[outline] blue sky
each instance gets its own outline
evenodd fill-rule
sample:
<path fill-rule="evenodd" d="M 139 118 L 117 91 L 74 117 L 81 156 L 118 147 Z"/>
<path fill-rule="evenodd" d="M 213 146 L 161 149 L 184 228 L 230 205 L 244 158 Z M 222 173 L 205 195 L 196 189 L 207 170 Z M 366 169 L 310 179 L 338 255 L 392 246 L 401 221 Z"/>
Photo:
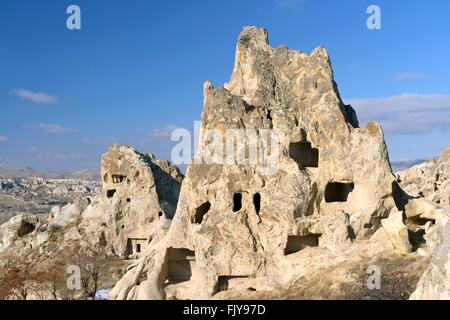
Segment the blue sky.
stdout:
<path fill-rule="evenodd" d="M 271 46 L 285 44 L 290 48 L 308 52 L 320 45 L 328 49 L 341 95 L 345 101 L 354 104 L 362 125 L 369 119 L 382 123 L 392 161 L 437 156 L 450 142 L 450 2 L 446 0 L 398 0 L 394 1 L 334 0 L 251 0 L 245 1 L 181 0 L 94 0 L 41 0 L 37 1 L 9 0 L 0 2 L 0 167 L 26 167 L 55 171 L 95 167 L 99 165 L 100 156 L 112 142 L 128 143 L 143 152 L 152 152 L 167 158 L 170 153 L 170 129 L 176 127 L 193 128 L 193 121 L 199 120 L 202 109 L 202 85 L 205 80 L 211 80 L 216 87 L 224 84 L 231 74 L 237 37 L 243 26 L 254 25 L 268 28 Z M 82 30 L 66 29 L 66 9 L 71 3 L 81 7 Z M 366 26 L 367 8 L 372 3 L 381 7 L 382 30 L 369 30 Z"/>

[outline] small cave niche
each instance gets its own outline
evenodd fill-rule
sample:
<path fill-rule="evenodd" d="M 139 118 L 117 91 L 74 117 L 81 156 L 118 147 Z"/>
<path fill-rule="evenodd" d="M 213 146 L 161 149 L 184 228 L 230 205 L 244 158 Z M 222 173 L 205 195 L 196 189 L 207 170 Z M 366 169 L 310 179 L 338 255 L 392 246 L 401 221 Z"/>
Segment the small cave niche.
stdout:
<path fill-rule="evenodd" d="M 271 120 L 273 120 L 271 115 L 271 111 L 273 110 L 269 109 L 268 108 L 267 116 L 267 120 L 273 121 Z"/>
<path fill-rule="evenodd" d="M 253 201 L 256 213 L 258 214 L 260 213 L 261 205 L 261 197 L 260 193 L 255 193 L 253 197 Z"/>
<path fill-rule="evenodd" d="M 196 224 L 201 224 L 206 213 L 210 210 L 211 206 L 210 202 L 208 201 L 204 203 L 195 210 L 195 213 L 192 219 L 192 222 Z"/>
<path fill-rule="evenodd" d="M 373 224 L 371 223 L 365 223 L 363 227 L 366 229 L 372 229 L 373 228 Z"/>
<path fill-rule="evenodd" d="M 167 285 L 171 284 L 175 284 L 183 282 L 190 280 L 196 267 L 195 252 L 191 250 L 182 248 L 183 249 L 175 248 L 168 248 L 166 254 L 166 258 L 165 263 L 163 267 L 163 275 L 162 273 L 163 282 Z"/>
<path fill-rule="evenodd" d="M 329 182 L 326 187 L 325 190 L 325 200 L 327 203 L 334 202 L 346 202 L 348 198 L 348 195 L 353 191 L 354 187 L 354 183 L 333 182 Z"/>
<path fill-rule="evenodd" d="M 141 253 L 144 248 L 145 250 L 145 247 L 147 243 L 147 239 L 145 238 L 128 238 L 127 241 L 127 247 L 126 251 L 127 255 L 138 254 L 136 253 Z"/>
<path fill-rule="evenodd" d="M 120 183 L 124 181 L 127 177 L 123 175 L 112 175 L 112 179 L 113 183 Z"/>
<path fill-rule="evenodd" d="M 308 235 L 300 236 L 296 235 L 292 235 L 288 236 L 287 243 L 284 252 L 285 255 L 289 255 L 300 251 L 306 248 L 307 247 L 317 247 L 319 244 L 319 239 L 321 235 L 319 234 L 310 234 Z"/>
<path fill-rule="evenodd" d="M 162 217 L 163 215 L 162 211 L 159 211 L 158 214 L 159 217 Z"/>
<path fill-rule="evenodd" d="M 233 212 L 236 212 L 242 209 L 242 193 L 235 193 L 233 197 Z"/>
<path fill-rule="evenodd" d="M 116 190 L 114 189 L 110 189 L 109 191 L 108 189 L 106 193 L 107 197 L 108 198 L 112 198 L 116 192 Z"/>
<path fill-rule="evenodd" d="M 242 282 L 246 280 L 247 279 L 251 279 L 251 277 L 247 276 L 219 276 L 218 279 L 216 289 L 217 292 L 232 290 L 233 290 L 233 286 L 239 285 L 239 287 L 242 287 Z M 255 291 L 257 290 L 249 286 L 248 290 L 251 291 Z M 254 289 L 252 290 L 249 289 Z"/>
<path fill-rule="evenodd" d="M 131 201 L 131 198 L 127 198 L 126 201 L 128 203 L 132 202 Z"/>
<path fill-rule="evenodd" d="M 412 252 L 415 252 L 420 248 L 426 245 L 425 233 L 424 229 L 418 228 L 420 229 L 414 230 L 416 231 L 408 229 L 408 237 L 412 247 Z"/>
<path fill-rule="evenodd" d="M 25 221 L 22 221 L 21 225 L 18 230 L 17 233 L 18 237 L 22 237 L 31 233 L 35 230 L 35 225 Z"/>
<path fill-rule="evenodd" d="M 309 167 L 318 167 L 319 157 L 319 150 L 316 148 L 312 148 L 310 142 L 299 142 L 297 143 L 290 143 L 288 152 L 290 157 L 295 161 L 296 161 L 298 165 L 304 168 Z"/>

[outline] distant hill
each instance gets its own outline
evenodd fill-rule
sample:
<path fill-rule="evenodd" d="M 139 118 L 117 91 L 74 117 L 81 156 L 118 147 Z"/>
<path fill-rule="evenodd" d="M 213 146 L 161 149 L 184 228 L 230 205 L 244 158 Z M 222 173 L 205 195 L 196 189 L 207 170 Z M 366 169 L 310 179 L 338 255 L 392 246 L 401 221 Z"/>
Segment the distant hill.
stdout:
<path fill-rule="evenodd" d="M 33 169 L 33 168 L 28 167 L 26 168 L 18 168 L 14 169 L 8 168 L 0 168 L 0 177 L 9 178 L 38 178 L 36 177 L 51 179 L 74 179 L 81 180 L 100 181 L 100 168 L 85 169 L 63 172 L 41 172 Z"/>

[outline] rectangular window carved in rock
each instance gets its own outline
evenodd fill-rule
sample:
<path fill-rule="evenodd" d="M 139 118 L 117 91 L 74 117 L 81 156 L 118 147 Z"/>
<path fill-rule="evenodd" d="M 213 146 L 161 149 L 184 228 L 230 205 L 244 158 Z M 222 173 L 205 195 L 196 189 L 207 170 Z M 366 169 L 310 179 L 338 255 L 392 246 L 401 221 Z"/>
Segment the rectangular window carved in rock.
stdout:
<path fill-rule="evenodd" d="M 288 236 L 288 239 L 285 250 L 285 255 L 287 255 L 295 253 L 300 251 L 307 247 L 317 247 L 319 244 L 319 239 L 320 235 L 318 234 L 310 234 L 308 235 L 300 236 L 296 235 L 292 235 Z"/>
<path fill-rule="evenodd" d="M 250 285 L 249 280 L 255 279 L 249 276 L 219 276 L 218 279 L 216 290 L 218 292 L 230 290 L 241 290 L 243 289 L 249 291 L 257 291 Z"/>
<path fill-rule="evenodd" d="M 329 182 L 331 183 L 328 183 L 325 189 L 325 201 L 329 203 L 330 202 L 346 202 L 348 198 L 348 195 L 353 191 L 354 187 L 354 183 L 333 182 Z"/>
<path fill-rule="evenodd" d="M 191 250 L 187 249 L 172 248 L 168 248 L 166 255 L 165 272 L 166 284 L 174 284 L 190 280 L 196 267 L 195 252 Z"/>
<path fill-rule="evenodd" d="M 113 184 L 114 183 L 119 183 L 123 182 L 126 178 L 126 176 L 120 175 L 112 175 Z"/>
<path fill-rule="evenodd" d="M 311 143 L 307 142 L 306 143 L 300 142 L 298 143 L 290 143 L 289 148 L 289 156 L 298 163 L 297 164 L 303 168 L 310 167 L 318 167 L 319 155 L 319 150 L 311 147 Z"/>
<path fill-rule="evenodd" d="M 112 198 L 114 195 L 116 191 L 115 189 L 110 189 L 112 190 L 107 190 L 107 198 Z"/>

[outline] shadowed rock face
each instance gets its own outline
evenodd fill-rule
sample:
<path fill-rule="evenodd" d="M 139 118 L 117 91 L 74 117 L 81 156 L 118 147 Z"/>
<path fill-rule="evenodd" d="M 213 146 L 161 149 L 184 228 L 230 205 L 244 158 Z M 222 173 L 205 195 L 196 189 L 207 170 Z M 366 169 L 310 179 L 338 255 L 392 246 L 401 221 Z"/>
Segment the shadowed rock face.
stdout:
<path fill-rule="evenodd" d="M 359 128 L 355 112 L 350 106 L 345 106 L 339 96 L 326 49 L 319 48 L 308 54 L 283 47 L 270 48 L 266 30 L 247 26 L 239 36 L 234 67 L 230 82 L 217 89 L 208 81 L 204 86 L 204 110 L 202 116 L 202 129 L 199 144 L 206 151 L 213 145 L 207 129 L 254 129 L 259 135 L 264 129 L 279 132 L 280 151 L 275 173 L 267 174 L 262 164 L 233 163 L 193 164 L 189 166 L 181 190 L 177 211 L 169 231 L 162 241 L 153 244 L 137 268 L 133 269 L 119 282 L 111 293 L 110 298 L 120 299 L 189 298 L 208 297 L 220 291 L 220 279 L 227 279 L 228 287 L 235 282 L 244 283 L 254 290 L 263 290 L 288 283 L 300 270 L 293 261 L 295 252 L 318 245 L 331 248 L 351 245 L 353 239 L 368 239 L 381 225 L 381 219 L 398 210 L 392 195 L 392 184 L 395 180 L 391 170 L 381 128 L 377 123 L 369 123 L 366 128 Z M 189 268 L 190 280 L 178 283 L 170 278 L 178 272 L 185 274 Z M 140 282 L 141 270 L 147 270 L 147 280 Z M 249 141 L 243 138 L 241 148 L 248 148 Z M 183 257 L 182 250 L 190 250 L 190 258 Z M 401 218 L 395 226 L 403 228 Z M 269 147 L 259 145 L 265 153 Z M 339 235 L 328 234 L 339 230 Z M 180 255 L 172 253 L 179 248 Z M 196 160 L 205 155 L 200 152 Z"/>

